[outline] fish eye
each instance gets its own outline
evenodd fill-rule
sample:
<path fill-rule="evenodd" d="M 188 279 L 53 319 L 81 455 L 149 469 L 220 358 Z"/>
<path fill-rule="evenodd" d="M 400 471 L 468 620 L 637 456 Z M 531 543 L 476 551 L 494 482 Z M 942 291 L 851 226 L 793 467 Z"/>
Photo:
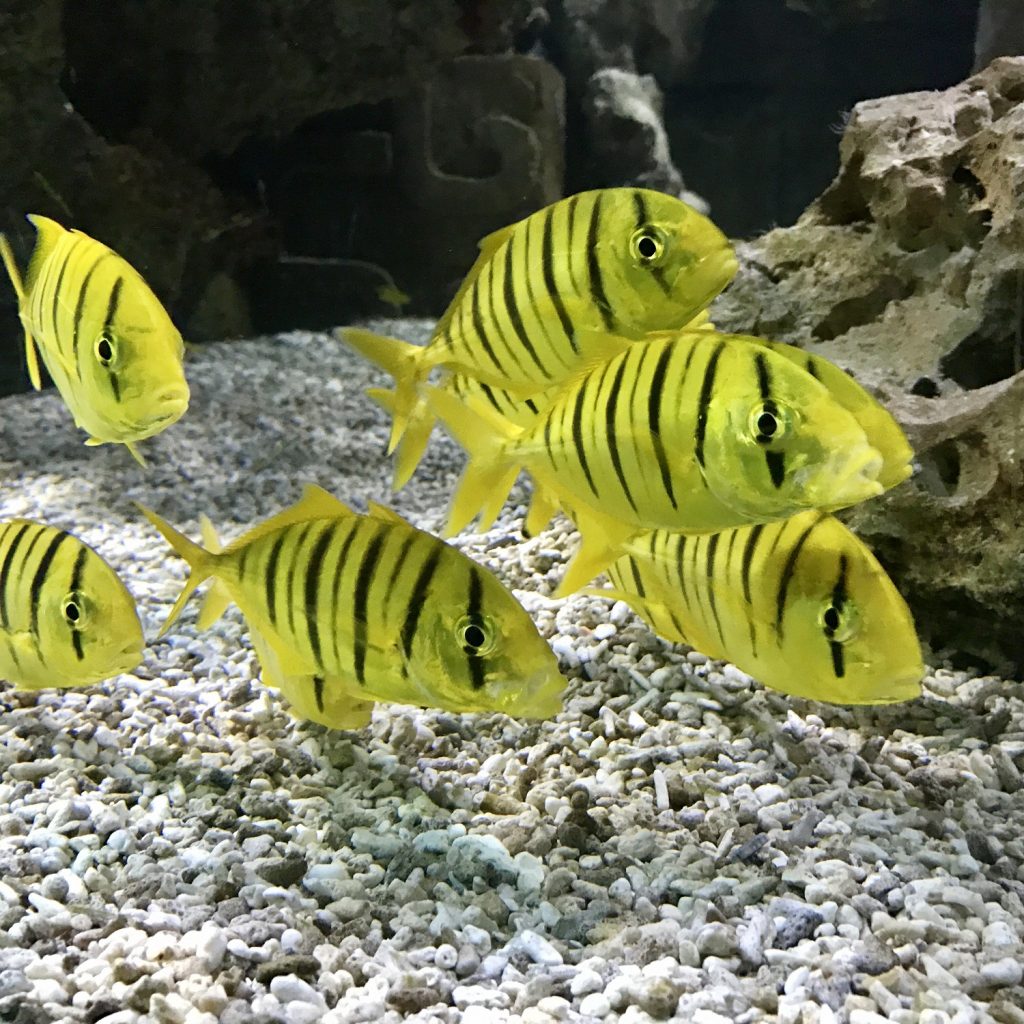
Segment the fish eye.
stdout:
<path fill-rule="evenodd" d="M 785 413 L 775 402 L 767 401 L 755 407 L 750 414 L 749 425 L 750 433 L 758 444 L 767 445 L 779 440 L 786 433 L 786 424 L 787 418 Z"/>
<path fill-rule="evenodd" d="M 818 624 L 825 636 L 829 641 L 841 643 L 848 641 L 856 632 L 857 618 L 854 608 L 847 602 L 838 605 L 831 599 L 823 605 L 818 617 Z"/>
<path fill-rule="evenodd" d="M 61 607 L 62 613 L 67 623 L 73 627 L 78 626 L 81 622 L 85 614 L 84 602 L 79 594 L 69 594 L 62 603 Z"/>
<path fill-rule="evenodd" d="M 115 358 L 116 352 L 114 340 L 105 330 L 97 339 L 95 345 L 95 354 L 98 361 L 105 367 L 109 367 Z"/>
<path fill-rule="evenodd" d="M 473 618 L 465 617 L 456 624 L 456 636 L 465 653 L 475 656 L 482 656 L 488 653 L 494 646 L 494 630 L 492 624 L 487 619 L 478 617 Z"/>
<path fill-rule="evenodd" d="M 634 259 L 642 265 L 651 265 L 659 263 L 665 252 L 665 243 L 663 234 L 658 228 L 649 225 L 638 229 L 633 235 L 631 241 L 631 251 Z"/>

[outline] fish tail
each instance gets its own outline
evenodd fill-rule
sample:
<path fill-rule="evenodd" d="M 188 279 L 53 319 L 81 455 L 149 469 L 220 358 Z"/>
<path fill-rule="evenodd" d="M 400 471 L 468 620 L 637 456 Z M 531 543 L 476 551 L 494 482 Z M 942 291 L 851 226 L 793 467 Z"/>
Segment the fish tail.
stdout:
<path fill-rule="evenodd" d="M 20 312 L 26 308 L 26 293 L 24 284 L 6 235 L 0 234 L 0 254 L 15 291 Z M 25 334 L 25 343 L 26 361 L 31 382 L 35 390 L 41 390 L 41 378 L 34 341 L 27 325 L 23 323 Z"/>
<path fill-rule="evenodd" d="M 425 387 L 423 391 L 429 407 L 444 423 L 455 439 L 469 454 L 469 461 L 450 506 L 446 535 L 451 537 L 480 514 L 480 530 L 488 528 L 497 517 L 521 468 L 508 449 L 521 431 L 508 421 L 492 412 L 474 398 L 460 399 L 439 388 Z"/>
<path fill-rule="evenodd" d="M 414 412 L 417 400 L 417 387 L 425 370 L 423 354 L 425 347 L 357 328 L 344 328 L 336 332 L 336 337 L 391 375 L 396 383 L 391 434 L 387 451 L 389 455 L 395 450 L 405 431 Z"/>
<path fill-rule="evenodd" d="M 220 578 L 216 578 L 204 597 L 197 621 L 197 628 L 204 631 L 212 626 L 224 613 L 233 600 L 225 584 Z M 211 555 L 218 554 L 224 549 L 211 520 L 204 513 L 200 518 L 202 541 L 207 553 Z"/>
<path fill-rule="evenodd" d="M 186 537 L 174 528 L 153 511 L 136 502 L 140 510 L 171 546 L 177 554 L 187 562 L 190 568 L 190 574 L 172 609 L 157 636 L 162 637 L 176 620 L 187 602 L 198 586 L 213 574 L 216 564 L 217 554 L 206 550 Z"/>
<path fill-rule="evenodd" d="M 395 458 L 392 486 L 393 491 L 398 491 L 409 481 L 423 457 L 436 420 L 423 398 L 418 398 L 407 423 L 406 428 L 394 452 Z M 366 393 L 375 403 L 393 415 L 395 408 L 395 391 L 378 388 L 368 388 Z"/>

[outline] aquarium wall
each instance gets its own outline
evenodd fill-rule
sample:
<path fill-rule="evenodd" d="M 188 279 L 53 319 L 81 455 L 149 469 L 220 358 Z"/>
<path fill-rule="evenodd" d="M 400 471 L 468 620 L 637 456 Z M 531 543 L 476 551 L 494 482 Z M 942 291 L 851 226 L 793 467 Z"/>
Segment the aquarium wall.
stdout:
<path fill-rule="evenodd" d="M 326 327 L 363 313 L 439 313 L 473 258 L 477 239 L 567 192 L 632 182 L 700 197 L 726 232 L 743 238 L 794 221 L 837 172 L 837 140 L 854 103 L 865 98 L 952 85 L 996 53 L 1014 52 L 1023 30 L 1010 2 L 913 0 L 638 0 L 516 0 L 337 0 L 318 4 L 113 1 L 103 4 L 12 0 L 1 13 L 0 119 L 10 140 L 0 155 L 0 227 L 25 254 L 33 238 L 22 212 L 41 211 L 104 239 L 145 273 L 191 341 L 298 327 Z M 22 388 L 14 298 L 7 290 L 0 298 L 0 394 Z"/>

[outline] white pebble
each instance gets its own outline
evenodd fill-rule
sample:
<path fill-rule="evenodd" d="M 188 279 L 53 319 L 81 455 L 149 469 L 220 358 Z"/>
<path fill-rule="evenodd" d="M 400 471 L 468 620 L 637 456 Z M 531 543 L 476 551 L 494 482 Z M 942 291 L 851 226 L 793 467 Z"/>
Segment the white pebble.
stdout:
<path fill-rule="evenodd" d="M 602 992 L 592 992 L 586 996 L 581 1000 L 579 1009 L 581 1014 L 594 1017 L 601 1018 L 608 1016 L 611 1012 L 611 1005 L 606 995 Z"/>

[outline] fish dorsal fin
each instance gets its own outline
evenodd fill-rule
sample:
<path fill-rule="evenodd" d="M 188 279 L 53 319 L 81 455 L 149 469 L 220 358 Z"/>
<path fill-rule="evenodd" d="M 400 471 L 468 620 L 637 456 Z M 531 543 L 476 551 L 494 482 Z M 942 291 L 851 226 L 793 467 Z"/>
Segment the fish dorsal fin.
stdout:
<path fill-rule="evenodd" d="M 25 276 L 25 281 L 24 285 L 26 294 L 31 294 L 32 289 L 47 258 L 67 230 L 57 222 L 45 216 L 34 214 L 28 214 L 27 219 L 35 228 L 37 232 L 36 245 L 31 256 Z"/>
<path fill-rule="evenodd" d="M 357 515 L 354 511 L 325 490 L 314 484 L 307 484 L 299 501 L 263 522 L 227 546 L 225 553 L 233 553 L 247 546 L 260 538 L 287 526 L 319 519 L 347 517 Z"/>
<path fill-rule="evenodd" d="M 579 361 L 572 369 L 571 373 L 564 379 L 563 388 L 568 387 L 577 380 L 621 353 L 632 345 L 637 344 L 637 340 L 591 329 L 579 329 L 574 333 L 579 353 Z M 669 336 L 669 331 L 643 337 L 643 342 Z"/>
<path fill-rule="evenodd" d="M 405 518 L 393 510 L 374 501 L 368 501 L 368 515 L 371 517 L 386 523 L 397 524 L 408 526 L 412 525 Z"/>
<path fill-rule="evenodd" d="M 519 222 L 499 229 L 487 235 L 478 242 L 479 254 L 460 285 L 456 294 L 439 320 L 435 329 L 435 336 L 441 336 L 448 328 L 463 299 L 500 246 L 509 238 Z"/>

